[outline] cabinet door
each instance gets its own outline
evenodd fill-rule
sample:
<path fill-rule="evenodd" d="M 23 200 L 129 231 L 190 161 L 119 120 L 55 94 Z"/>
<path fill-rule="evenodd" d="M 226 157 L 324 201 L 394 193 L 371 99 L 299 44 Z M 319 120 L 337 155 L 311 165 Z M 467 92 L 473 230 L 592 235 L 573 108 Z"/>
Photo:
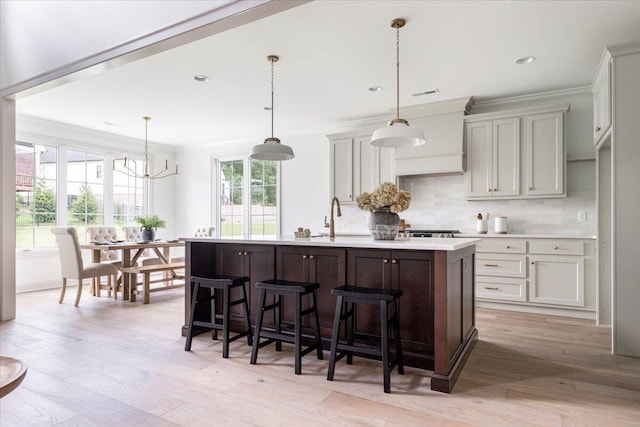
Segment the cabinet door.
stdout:
<path fill-rule="evenodd" d="M 248 253 L 244 245 L 230 244 L 218 244 L 216 247 L 216 274 L 228 276 L 247 276 L 247 259 Z M 239 306 L 235 306 L 230 309 L 231 316 L 238 317 L 242 315 L 242 308 Z M 230 297 L 233 301 L 240 297 L 240 289 L 234 289 Z M 218 298 L 217 305 L 217 311 L 221 314 L 222 305 L 222 301 Z M 250 293 L 252 289 L 251 282 L 247 286 L 248 297 L 250 297 Z M 250 303 L 250 311 L 253 309 Z"/>
<path fill-rule="evenodd" d="M 353 146 L 353 138 L 344 138 L 331 141 L 330 151 L 331 155 L 330 163 L 331 197 L 336 196 L 340 202 L 351 202 L 355 200 L 354 191 Z"/>
<path fill-rule="evenodd" d="M 321 334 L 324 336 L 331 336 L 333 325 L 336 297 L 331 294 L 331 289 L 335 287 L 346 285 L 346 249 L 324 248 L 310 248 L 309 257 L 309 281 L 319 283 L 320 287 L 317 293 L 317 298 L 318 312 L 320 320 Z"/>
<path fill-rule="evenodd" d="M 357 286 L 371 288 L 391 288 L 390 262 L 391 254 L 389 251 L 368 249 L 360 250 L 348 250 L 347 257 L 347 273 L 348 277 L 347 284 Z M 356 332 L 360 333 L 380 335 L 380 315 L 377 307 L 362 304 L 357 308 L 356 325 Z"/>
<path fill-rule="evenodd" d="M 497 120 L 493 121 L 493 142 L 492 165 L 492 176 L 493 188 L 489 189 L 493 196 L 516 196 L 520 194 L 520 133 L 519 118 L 509 118 L 511 119 Z"/>
<path fill-rule="evenodd" d="M 584 261 L 582 257 L 568 256 L 556 256 L 530 255 L 530 273 L 529 302 L 584 307 Z"/>
<path fill-rule="evenodd" d="M 392 288 L 401 289 L 403 294 L 399 301 L 400 326 L 403 350 L 410 353 L 433 355 L 434 331 L 433 308 L 433 291 L 434 257 L 433 253 L 406 251 L 394 251 L 391 255 L 391 282 Z"/>
<path fill-rule="evenodd" d="M 283 280 L 301 282 L 309 282 L 309 248 L 301 246 L 278 246 L 276 249 L 276 266 L 277 278 Z M 284 321 L 293 323 L 295 320 L 295 303 L 293 297 L 283 297 L 282 318 Z M 303 324 L 308 324 L 306 317 L 303 320 Z M 306 299 L 302 304 L 306 304 Z"/>
<path fill-rule="evenodd" d="M 593 88 L 594 92 L 593 96 L 594 128 L 593 132 L 594 140 L 594 144 L 597 144 L 609 128 L 611 124 L 611 108 L 610 85 L 610 73 L 609 64 L 607 63 L 602 65 L 603 67 L 597 77 Z"/>
<path fill-rule="evenodd" d="M 258 304 L 258 300 L 259 294 L 255 287 L 255 282 L 275 278 L 275 247 L 268 245 L 259 245 L 249 245 L 245 246 L 245 267 L 246 275 L 251 279 L 247 288 L 252 321 L 255 322 L 255 317 Z M 271 318 L 269 316 L 265 316 L 265 321 Z"/>
<path fill-rule="evenodd" d="M 480 197 L 485 198 L 491 196 L 491 190 L 493 186 L 492 177 L 492 152 L 493 130 L 491 121 L 471 123 L 465 124 L 466 155 L 467 167 L 467 171 L 465 175 L 466 181 L 466 194 L 468 198 Z"/>
<path fill-rule="evenodd" d="M 564 184 L 564 169 L 565 161 L 564 157 L 563 118 L 562 112 L 525 116 L 526 127 L 527 163 L 527 181 L 526 196 L 561 195 L 565 193 Z"/>

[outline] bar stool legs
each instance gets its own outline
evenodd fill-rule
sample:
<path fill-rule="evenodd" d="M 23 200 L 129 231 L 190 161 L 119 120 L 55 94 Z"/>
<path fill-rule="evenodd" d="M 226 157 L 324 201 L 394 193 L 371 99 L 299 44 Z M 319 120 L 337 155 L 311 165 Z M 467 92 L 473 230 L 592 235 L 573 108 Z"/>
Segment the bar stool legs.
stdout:
<path fill-rule="evenodd" d="M 190 351 L 193 337 L 195 332 L 194 327 L 201 327 L 212 329 L 212 339 L 218 340 L 218 330 L 222 330 L 223 358 L 229 358 L 229 343 L 246 336 L 249 345 L 253 344 L 252 334 L 249 313 L 248 301 L 245 283 L 249 281 L 249 277 L 236 277 L 226 276 L 204 277 L 192 276 L 191 281 L 193 285 L 190 316 L 185 346 L 185 351 Z M 232 306 L 243 304 L 244 314 L 245 331 L 230 337 L 230 310 Z M 209 321 L 195 320 L 196 307 L 203 302 L 211 303 L 211 316 Z M 231 300 L 231 289 L 241 287 L 242 296 L 236 300 Z M 216 313 L 216 301 L 222 293 L 222 314 Z M 202 297 L 200 296 L 202 288 L 209 289 L 209 295 Z"/>
<path fill-rule="evenodd" d="M 390 373 L 396 366 L 400 375 L 404 374 L 404 364 L 400 337 L 397 301 L 402 294 L 401 290 L 391 290 L 363 288 L 352 286 L 343 286 L 332 290 L 332 294 L 337 296 L 332 335 L 329 364 L 327 375 L 327 380 L 332 381 L 334 377 L 336 362 L 346 356 L 347 364 L 351 365 L 354 353 L 381 357 L 383 368 L 383 387 L 385 393 L 390 393 Z M 357 303 L 378 305 L 380 310 L 380 347 L 363 344 L 355 345 L 354 340 L 359 337 L 354 330 L 354 322 Z M 394 344 L 395 342 L 395 358 L 391 361 L 389 343 L 391 338 L 389 334 L 391 328 Z M 341 341 L 339 338 L 341 326 L 344 321 L 345 328 L 345 340 Z"/>
<path fill-rule="evenodd" d="M 316 349 L 318 359 L 322 360 L 323 356 L 317 305 L 317 296 L 316 292 L 319 286 L 317 283 L 305 283 L 277 280 L 268 280 L 256 282 L 256 287 L 261 290 L 250 364 L 256 364 L 259 349 L 272 343 L 276 344 L 276 351 L 281 351 L 283 341 L 294 344 L 295 374 L 301 375 L 301 357 Z M 282 307 L 283 301 L 282 296 L 291 295 L 295 298 L 295 316 L 293 336 L 289 333 L 282 331 Z M 307 315 L 312 315 L 314 320 L 314 343 L 303 349 L 302 338 L 306 337 L 302 332 L 302 318 Z M 274 310 L 274 326 L 273 331 L 264 328 L 263 322 L 265 311 Z M 311 307 L 302 310 L 302 298 L 305 294 L 311 297 Z M 267 305 L 267 294 L 275 295 L 275 302 Z M 261 338 L 267 339 L 261 342 Z"/>

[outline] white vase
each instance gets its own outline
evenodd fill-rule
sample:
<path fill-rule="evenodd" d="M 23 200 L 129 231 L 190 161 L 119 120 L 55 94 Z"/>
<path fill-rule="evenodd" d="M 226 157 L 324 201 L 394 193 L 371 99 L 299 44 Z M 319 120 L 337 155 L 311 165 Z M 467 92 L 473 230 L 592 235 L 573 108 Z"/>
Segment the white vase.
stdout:
<path fill-rule="evenodd" d="M 486 234 L 488 229 L 487 226 L 487 220 L 483 219 L 482 220 L 478 219 L 476 225 L 476 229 L 477 233 L 482 234 Z"/>

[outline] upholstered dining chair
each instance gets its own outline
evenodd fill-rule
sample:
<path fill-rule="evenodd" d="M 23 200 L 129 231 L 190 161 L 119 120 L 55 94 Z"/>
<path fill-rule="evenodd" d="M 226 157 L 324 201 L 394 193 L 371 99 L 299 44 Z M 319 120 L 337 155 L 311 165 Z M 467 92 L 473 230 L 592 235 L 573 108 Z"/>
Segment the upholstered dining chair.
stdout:
<path fill-rule="evenodd" d="M 142 235 L 142 231 L 140 226 L 124 226 L 122 228 L 124 233 L 124 237 L 127 242 L 137 242 L 143 240 Z M 145 249 L 142 254 L 138 261 L 141 265 L 151 265 L 160 264 L 161 260 L 149 249 Z"/>
<path fill-rule="evenodd" d="M 88 242 L 103 243 L 107 242 L 108 243 L 117 241 L 117 231 L 116 227 L 96 226 L 87 227 L 87 238 Z M 107 250 L 100 250 L 100 261 L 110 263 L 117 267 L 121 267 L 121 262 L 119 258 L 119 251 Z"/>
<path fill-rule="evenodd" d="M 195 229 L 194 233 L 194 237 L 211 237 L 213 236 L 215 231 L 215 227 L 211 226 L 200 226 Z M 171 262 L 181 262 L 185 261 L 185 257 L 183 256 L 178 256 L 176 257 L 172 257 Z"/>
<path fill-rule="evenodd" d="M 84 279 L 89 278 L 97 278 L 98 280 L 103 276 L 107 276 L 107 285 L 109 289 L 114 289 L 114 295 L 118 296 L 116 290 L 118 268 L 108 263 L 92 263 L 84 264 L 81 254 L 80 246 L 76 229 L 73 227 L 55 227 L 50 230 L 55 236 L 59 254 L 62 278 L 62 286 L 59 303 L 62 303 L 65 295 L 67 282 L 68 279 L 73 279 L 78 281 L 78 288 L 74 306 L 78 306 L 80 300 Z"/>

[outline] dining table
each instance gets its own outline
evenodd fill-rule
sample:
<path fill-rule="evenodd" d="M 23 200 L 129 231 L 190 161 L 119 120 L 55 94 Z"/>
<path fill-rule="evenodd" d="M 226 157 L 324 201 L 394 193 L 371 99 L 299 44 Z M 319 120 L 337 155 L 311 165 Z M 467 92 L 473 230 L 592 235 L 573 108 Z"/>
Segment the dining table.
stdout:
<path fill-rule="evenodd" d="M 105 242 L 92 242 L 80 245 L 82 250 L 92 250 L 92 263 L 99 263 L 101 260 L 101 251 L 105 250 L 118 251 L 122 251 L 121 262 L 122 269 L 136 265 L 137 261 L 144 254 L 145 250 L 151 250 L 155 253 L 162 264 L 170 264 L 171 259 L 170 254 L 171 248 L 178 247 L 184 247 L 185 242 L 177 240 L 158 240 L 156 241 L 124 242 L 119 241 Z M 135 283 L 132 284 L 132 274 L 122 274 L 120 279 L 123 287 L 123 300 L 129 300 L 131 286 L 135 286 Z M 177 277 L 174 271 L 169 271 L 169 279 Z"/>

